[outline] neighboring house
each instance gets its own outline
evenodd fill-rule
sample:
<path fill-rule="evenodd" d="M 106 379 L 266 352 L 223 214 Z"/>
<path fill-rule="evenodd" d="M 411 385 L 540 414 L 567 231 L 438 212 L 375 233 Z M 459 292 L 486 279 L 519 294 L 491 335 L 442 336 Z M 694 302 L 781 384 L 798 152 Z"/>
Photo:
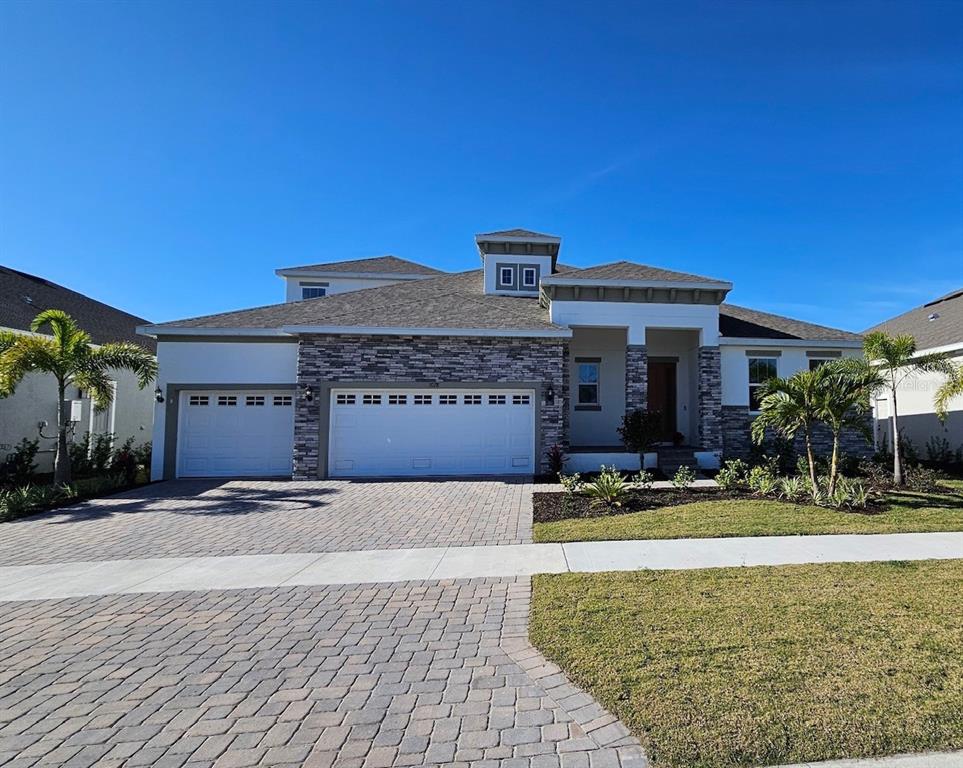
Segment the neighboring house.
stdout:
<path fill-rule="evenodd" d="M 927 458 L 926 449 L 931 440 L 948 442 L 950 450 L 955 451 L 963 445 L 963 397 L 957 397 L 950 401 L 948 419 L 942 424 L 935 414 L 934 397 L 937 390 L 945 380 L 943 374 L 929 374 L 914 374 L 904 380 L 898 391 L 897 405 L 900 431 L 922 458 Z M 948 353 L 956 364 L 963 364 L 963 289 L 959 289 L 873 327 L 865 332 L 882 331 L 890 335 L 908 334 L 916 339 L 919 354 L 938 352 Z M 892 413 L 891 395 L 883 391 L 874 402 L 875 432 L 878 445 L 892 447 L 893 439 L 890 417 Z"/>
<path fill-rule="evenodd" d="M 118 341 L 132 341 L 152 351 L 157 347 L 153 340 L 137 334 L 135 328 L 146 321 L 37 276 L 0 266 L 0 328 L 28 334 L 32 320 L 44 309 L 60 309 L 71 315 L 81 327 L 89 333 L 94 344 Z M 38 429 L 39 422 L 48 422 L 42 434 L 54 437 L 57 423 L 57 392 L 54 377 L 41 373 L 26 375 L 13 395 L 0 400 L 0 458 L 4 457 L 23 439 L 39 439 L 38 471 L 52 472 L 56 438 L 42 439 Z M 113 433 L 118 444 L 132 437 L 138 445 L 151 440 L 154 398 L 153 387 L 141 390 L 133 373 L 119 370 L 114 377 L 115 400 L 109 409 L 96 411 L 85 393 L 75 389 L 67 392 L 77 418 L 74 424 L 73 440 L 81 440 L 88 431 L 92 434 Z"/>
<path fill-rule="evenodd" d="M 483 268 L 449 275 L 391 257 L 280 270 L 287 283 L 287 303 L 148 326 L 139 330 L 157 339 L 163 402 L 156 407 L 153 476 L 292 475 L 296 478 L 531 473 L 546 470 L 546 450 L 556 443 L 571 455 L 569 469 L 596 468 L 603 462 L 638 468 L 638 458 L 623 451 L 616 431 L 625 411 L 645 406 L 662 410 L 667 441 L 677 432 L 703 467 L 717 465 L 722 452 L 740 456 L 749 450 L 749 429 L 757 386 L 773 375 L 785 376 L 831 358 L 860 355 L 861 339 L 855 334 L 725 304 L 732 283 L 623 261 L 589 268 L 567 267 L 557 262 L 561 238 L 524 230 L 508 230 L 475 236 Z M 304 300 L 304 288 L 347 290 L 338 275 L 393 284 Z"/>

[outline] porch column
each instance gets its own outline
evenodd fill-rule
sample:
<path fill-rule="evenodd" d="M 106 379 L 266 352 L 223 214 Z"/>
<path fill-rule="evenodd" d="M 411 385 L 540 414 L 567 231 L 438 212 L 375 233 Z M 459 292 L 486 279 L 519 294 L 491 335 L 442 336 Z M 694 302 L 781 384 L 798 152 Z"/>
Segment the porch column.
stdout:
<path fill-rule="evenodd" d="M 647 349 L 645 345 L 639 345 L 627 344 L 626 349 L 625 374 L 625 404 L 626 412 L 630 412 L 636 409 L 645 409 L 647 405 Z"/>
<path fill-rule="evenodd" d="M 702 448 L 707 451 L 722 451 L 723 447 L 722 429 L 721 364 L 720 350 L 718 346 L 700 346 L 698 352 L 698 417 L 699 439 Z"/>

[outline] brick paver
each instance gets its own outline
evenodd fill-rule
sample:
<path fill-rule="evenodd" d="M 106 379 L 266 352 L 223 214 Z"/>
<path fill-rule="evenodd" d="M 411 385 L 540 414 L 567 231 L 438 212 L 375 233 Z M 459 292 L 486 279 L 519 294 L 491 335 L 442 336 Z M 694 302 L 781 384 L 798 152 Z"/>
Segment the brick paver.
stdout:
<path fill-rule="evenodd" d="M 315 481 L 172 481 L 3 524 L 0 539 L 0 566 L 56 562 L 174 556 L 347 551 L 354 550 L 531 543 L 531 483 L 511 479 L 389 482 Z"/>
<path fill-rule="evenodd" d="M 644 766 L 641 750 L 619 722 L 571 684 L 527 644 L 529 580 L 481 580 L 454 582 L 412 582 L 396 585 L 166 593 L 4 604 L 0 632 L 0 764 L 86 766 L 350 766 L 463 765 L 478 768 Z"/>

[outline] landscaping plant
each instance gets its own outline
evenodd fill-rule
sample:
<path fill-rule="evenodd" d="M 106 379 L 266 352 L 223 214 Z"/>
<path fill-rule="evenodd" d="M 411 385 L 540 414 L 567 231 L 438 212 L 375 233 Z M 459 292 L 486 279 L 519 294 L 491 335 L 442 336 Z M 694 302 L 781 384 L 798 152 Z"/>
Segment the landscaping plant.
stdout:
<path fill-rule="evenodd" d="M 560 474 L 558 477 L 559 482 L 567 493 L 572 494 L 579 492 L 583 486 L 583 482 L 579 473 L 575 473 L 571 475 Z"/>
<path fill-rule="evenodd" d="M 660 439 L 662 432 L 662 415 L 660 411 L 654 410 L 634 409 L 623 416 L 622 424 L 617 430 L 623 442 L 627 449 L 640 455 L 640 466 L 644 467 L 644 454 Z"/>
<path fill-rule="evenodd" d="M 552 477 L 560 478 L 564 467 L 565 460 L 565 454 L 561 447 L 557 444 L 553 444 L 546 453 L 549 468 L 549 472 Z"/>
<path fill-rule="evenodd" d="M 696 474 L 693 469 L 685 465 L 679 467 L 672 479 L 672 484 L 677 490 L 684 491 L 691 487 L 696 479 Z"/>
<path fill-rule="evenodd" d="M 94 347 L 89 334 L 80 328 L 67 313 L 56 309 L 48 309 L 37 315 L 31 324 L 32 336 L 6 331 L 0 332 L 0 398 L 13 394 L 24 376 L 32 372 L 48 373 L 55 378 L 57 390 L 56 452 L 54 466 L 54 482 L 58 485 L 70 481 L 71 469 L 68 442 L 71 424 L 65 402 L 67 387 L 76 387 L 90 393 L 96 408 L 105 409 L 114 397 L 109 374 L 114 370 L 129 370 L 135 374 L 142 390 L 156 378 L 157 366 L 155 357 L 144 348 L 131 342 L 113 342 Z M 50 335 L 43 334 L 49 329 Z"/>
<path fill-rule="evenodd" d="M 583 493 L 591 499 L 591 504 L 612 507 L 621 507 L 628 492 L 628 485 L 618 470 L 614 467 L 608 467 L 602 466 L 598 476 L 591 482 L 584 486 Z"/>
<path fill-rule="evenodd" d="M 774 494 L 778 487 L 778 479 L 774 471 L 769 466 L 756 466 L 751 469 L 748 475 L 747 483 L 749 488 L 755 495 L 764 496 L 769 496 Z"/>
<path fill-rule="evenodd" d="M 24 439 L 5 458 L 0 467 L 0 487 L 12 487 L 28 485 L 36 471 L 35 459 L 39 448 L 39 441 Z"/>
<path fill-rule="evenodd" d="M 647 490 L 651 489 L 654 481 L 654 475 L 643 468 L 638 474 L 633 477 L 631 481 L 634 486 L 643 490 Z"/>
<path fill-rule="evenodd" d="M 747 486 L 749 468 L 745 461 L 738 459 L 731 459 L 726 461 L 717 473 L 715 479 L 720 488 L 727 490 L 735 490 Z"/>
<path fill-rule="evenodd" d="M 787 501 L 795 502 L 801 499 L 804 495 L 806 491 L 806 484 L 803 478 L 798 476 L 786 477 L 778 479 L 778 495 Z"/>

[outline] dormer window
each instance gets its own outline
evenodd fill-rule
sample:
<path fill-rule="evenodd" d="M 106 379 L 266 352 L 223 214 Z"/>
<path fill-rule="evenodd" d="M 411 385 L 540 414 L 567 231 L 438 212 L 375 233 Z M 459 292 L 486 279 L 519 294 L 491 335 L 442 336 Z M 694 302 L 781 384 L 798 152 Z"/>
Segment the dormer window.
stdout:
<path fill-rule="evenodd" d="M 522 271 L 522 288 L 537 288 L 537 268 L 533 266 L 534 267 L 524 267 Z"/>
<path fill-rule="evenodd" d="M 301 300 L 318 298 L 326 296 L 329 285 L 327 282 L 301 282 Z"/>
<path fill-rule="evenodd" d="M 508 288 L 514 288 L 514 277 L 515 271 L 513 266 L 499 266 L 499 287 Z"/>

